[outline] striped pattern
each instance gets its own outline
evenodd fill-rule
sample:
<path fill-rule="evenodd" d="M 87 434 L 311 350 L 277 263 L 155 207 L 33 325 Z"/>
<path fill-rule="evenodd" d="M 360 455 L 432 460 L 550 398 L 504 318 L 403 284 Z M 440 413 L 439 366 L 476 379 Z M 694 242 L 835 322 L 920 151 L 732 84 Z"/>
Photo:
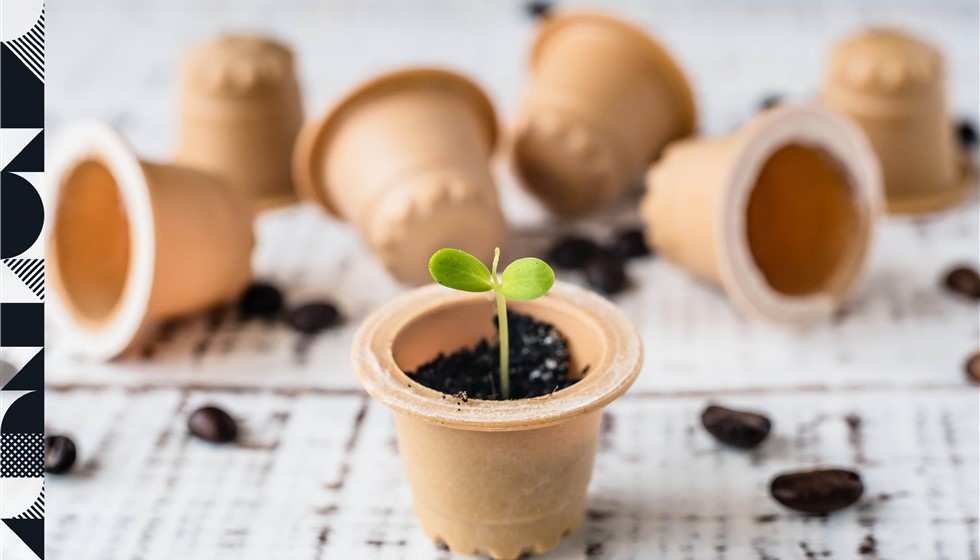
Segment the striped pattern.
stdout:
<path fill-rule="evenodd" d="M 13 40 L 4 42 L 11 50 L 40 81 L 44 82 L 44 56 L 45 12 L 43 7 L 38 20 L 27 33 Z"/>
<path fill-rule="evenodd" d="M 44 299 L 44 259 L 23 259 L 10 258 L 3 259 L 3 263 L 17 276 L 21 279 L 28 288 L 43 301 Z"/>
<path fill-rule="evenodd" d="M 44 495 L 44 488 L 42 487 L 39 496 L 33 505 L 23 512 L 13 517 L 13 519 L 44 519 L 44 506 L 45 502 Z"/>

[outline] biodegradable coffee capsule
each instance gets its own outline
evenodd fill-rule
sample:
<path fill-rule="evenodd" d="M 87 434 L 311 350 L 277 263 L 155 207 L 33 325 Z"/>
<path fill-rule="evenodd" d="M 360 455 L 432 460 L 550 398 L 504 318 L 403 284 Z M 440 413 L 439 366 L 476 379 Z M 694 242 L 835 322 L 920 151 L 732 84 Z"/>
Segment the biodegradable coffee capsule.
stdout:
<path fill-rule="evenodd" d="M 947 207 L 964 199 L 975 177 L 956 145 L 956 131 L 947 112 L 944 65 L 941 53 L 937 49 L 902 31 L 887 29 L 874 29 L 863 32 L 840 43 L 833 50 L 823 91 L 823 102 L 852 117 L 866 133 L 881 162 L 888 210 L 897 213 L 929 212 Z"/>
<path fill-rule="evenodd" d="M 304 196 L 320 203 L 330 214 L 354 224 L 372 250 L 397 280 L 416 285 L 430 281 L 426 264 L 430 255 L 442 247 L 457 247 L 472 254 L 490 255 L 505 233 L 505 225 L 488 163 L 498 134 L 492 103 L 476 85 L 458 74 L 438 69 L 418 68 L 386 73 L 354 89 L 323 117 L 304 126 L 294 154 L 294 177 Z"/>
<path fill-rule="evenodd" d="M 210 308 L 217 304 L 234 301 L 251 279 L 251 252 L 254 245 L 251 209 L 242 195 L 228 188 L 218 177 L 192 168 L 142 161 L 116 131 L 100 122 L 72 126 L 61 134 L 53 148 L 50 169 L 55 197 L 48 207 L 54 209 L 47 247 L 54 318 L 64 326 L 64 338 L 81 352 L 102 359 L 114 358 L 129 349 L 149 327 L 161 320 Z"/>
<path fill-rule="evenodd" d="M 692 92 L 680 68 L 663 47 L 641 29 L 611 17 L 594 14 L 572 14 L 549 18 L 541 27 L 531 51 L 532 81 L 519 110 L 511 152 L 512 167 L 524 186 L 554 212 L 566 215 L 590 214 L 626 192 L 669 141 L 691 134 L 695 126 L 695 107 Z"/>
<path fill-rule="evenodd" d="M 226 180 L 228 185 L 245 193 L 259 210 L 279 206 L 296 201 L 291 174 L 292 151 L 302 123 L 302 112 L 300 92 L 294 70 L 293 56 L 287 47 L 269 38 L 250 35 L 230 35 L 198 46 L 187 53 L 183 67 L 180 121 L 180 142 L 176 162 L 213 172 Z"/>
<path fill-rule="evenodd" d="M 576 383 L 543 397 L 505 400 L 456 399 L 422 385 L 407 374 L 439 355 L 474 346 L 480 339 L 496 337 L 496 329 L 489 317 L 494 312 L 486 294 L 456 291 L 433 285 L 412 290 L 378 309 L 361 324 L 350 349 L 354 370 L 367 394 L 394 410 L 399 452 L 413 497 L 415 512 L 426 535 L 460 555 L 484 554 L 496 559 L 514 559 L 528 552 L 543 553 L 557 546 L 563 536 L 575 532 L 583 522 L 603 408 L 624 393 L 637 377 L 642 361 L 642 341 L 627 316 L 611 302 L 580 288 L 557 281 L 547 296 L 527 301 L 511 301 L 508 308 L 554 326 L 567 338 L 571 372 L 580 378 Z"/>
<path fill-rule="evenodd" d="M 722 286 L 737 307 L 748 314 L 782 324 L 805 325 L 827 318 L 846 300 L 862 270 L 881 196 L 879 164 L 866 138 L 850 120 L 828 108 L 782 105 L 759 114 L 734 135 L 726 138 L 685 140 L 671 145 L 660 162 L 647 175 L 648 191 L 641 205 L 649 242 L 656 251 L 698 276 Z"/>

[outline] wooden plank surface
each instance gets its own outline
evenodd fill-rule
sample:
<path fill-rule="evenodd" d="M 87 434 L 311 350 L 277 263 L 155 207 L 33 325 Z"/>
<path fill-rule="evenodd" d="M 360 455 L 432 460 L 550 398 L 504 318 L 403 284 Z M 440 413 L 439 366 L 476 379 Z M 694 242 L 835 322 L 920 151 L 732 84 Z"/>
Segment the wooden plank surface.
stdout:
<path fill-rule="evenodd" d="M 717 558 L 920 558 L 973 559 L 977 554 L 978 437 L 976 393 L 956 387 L 914 391 L 878 389 L 842 392 L 794 391 L 726 397 L 724 402 L 764 410 L 774 419 L 773 439 L 758 451 L 742 452 L 720 447 L 699 427 L 699 413 L 709 396 L 629 394 L 606 411 L 585 526 L 549 557 L 574 559 Z M 48 480 L 48 553 L 52 558 L 225 558 L 248 559 L 281 558 L 446 558 L 416 527 L 399 462 L 390 411 L 360 395 L 323 389 L 307 391 L 236 391 L 73 389 L 49 393 L 50 425 L 70 427 L 83 453 L 77 474 Z M 820 465 L 857 467 L 866 481 L 866 495 L 856 507 L 828 517 L 811 517 L 787 512 L 767 497 L 767 484 L 776 473 Z M 241 445 L 217 447 L 187 436 L 184 419 L 197 405 L 215 403 L 234 413 L 246 431 Z M 873 540 L 873 550 L 857 551 Z"/>
<path fill-rule="evenodd" d="M 609 408 L 592 486 L 587 524 L 548 558 L 749 558 L 978 559 L 978 418 L 978 391 L 963 380 L 962 361 L 980 345 L 977 305 L 952 298 L 939 288 L 940 276 L 952 263 L 978 263 L 980 224 L 976 200 L 960 209 L 927 219 L 889 219 L 879 227 L 864 283 L 836 321 L 799 333 L 748 321 L 735 313 L 723 295 L 657 258 L 629 265 L 634 288 L 616 299 L 640 327 L 647 350 L 646 364 L 632 392 Z M 293 303 L 320 296 L 337 301 L 348 320 L 342 328 L 309 340 L 281 326 L 238 322 L 231 313 L 210 313 L 168 324 L 136 358 L 105 365 L 78 359 L 49 330 L 47 428 L 74 435 L 83 461 L 75 475 L 48 479 L 48 558 L 61 559 L 449 558 L 422 536 L 411 514 L 410 495 L 399 464 L 389 411 L 360 395 L 346 356 L 359 319 L 403 289 L 387 278 L 353 231 L 310 208 L 295 208 L 262 217 L 255 263 L 258 274 L 282 285 Z M 297 48 L 308 110 L 318 112 L 359 78 L 407 62 L 441 63 L 470 72 L 492 93 L 504 118 L 513 114 L 524 80 L 524 56 L 534 28 L 518 2 L 234 1 L 110 2 L 61 2 L 49 5 L 48 124 L 53 133 L 73 119 L 95 116 L 117 124 L 147 156 L 167 158 L 176 136 L 176 71 L 181 49 L 224 28 L 260 28 L 281 36 Z M 844 2 L 624 0 L 604 4 L 657 32 L 684 62 L 698 90 L 706 133 L 728 133 L 750 116 L 759 97 L 773 91 L 806 98 L 819 89 L 826 47 L 843 33 L 871 23 L 902 23 L 938 43 L 948 55 L 953 110 L 977 118 L 980 67 L 976 2 L 912 0 Z M 825 519 L 792 515 L 767 498 L 766 485 L 776 472 L 820 464 L 858 467 L 865 479 L 868 494 L 856 508 Z M 774 438 L 759 452 L 742 453 L 720 448 L 698 426 L 699 411 L 709 400 L 762 409 L 775 420 Z M 508 217 L 516 228 L 513 253 L 536 253 L 568 224 L 553 224 L 519 191 L 501 164 L 498 176 Z M 221 449 L 187 438 L 185 414 L 203 402 L 220 403 L 246 427 L 245 444 Z M 599 234 L 636 219 L 628 203 L 580 227 Z"/>

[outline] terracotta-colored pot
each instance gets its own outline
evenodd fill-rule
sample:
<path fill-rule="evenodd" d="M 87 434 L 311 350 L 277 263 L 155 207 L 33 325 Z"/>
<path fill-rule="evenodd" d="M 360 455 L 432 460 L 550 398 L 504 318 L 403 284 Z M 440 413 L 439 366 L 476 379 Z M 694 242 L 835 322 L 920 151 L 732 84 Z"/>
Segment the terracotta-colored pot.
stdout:
<path fill-rule="evenodd" d="M 542 25 L 531 51 L 532 80 L 517 117 L 511 155 L 512 167 L 524 186 L 551 210 L 563 215 L 581 215 L 593 212 L 629 190 L 669 141 L 691 134 L 697 117 L 692 92 L 683 74 L 666 50 L 641 29 L 611 17 L 592 14 L 574 14 L 550 18 Z"/>
<path fill-rule="evenodd" d="M 297 199 L 291 176 L 292 151 L 303 120 L 300 92 L 294 70 L 293 56 L 286 46 L 265 37 L 232 34 L 193 48 L 185 58 L 183 69 L 180 136 L 176 162 L 212 172 L 226 180 L 231 187 L 243 191 L 258 209 L 272 208 L 293 202 Z"/>
<path fill-rule="evenodd" d="M 788 325 L 805 325 L 827 318 L 846 300 L 863 267 L 881 197 L 880 170 L 872 148 L 856 125 L 828 108 L 783 105 L 759 114 L 734 135 L 726 138 L 686 140 L 670 145 L 661 161 L 647 175 L 648 190 L 640 209 L 647 226 L 648 240 L 663 255 L 701 277 L 722 286 L 739 309 L 751 315 Z"/>
<path fill-rule="evenodd" d="M 419 68 L 387 73 L 356 88 L 320 119 L 304 126 L 294 156 L 294 176 L 303 194 L 340 219 L 351 221 L 386 267 L 400 281 L 416 285 L 431 281 L 426 264 L 430 256 L 440 248 L 453 246 L 479 256 L 491 256 L 494 247 L 501 244 L 505 226 L 489 165 L 497 131 L 493 107 L 484 93 L 470 81 L 449 71 Z"/>
<path fill-rule="evenodd" d="M 642 345 L 636 329 L 615 305 L 588 291 L 558 282 L 549 294 L 535 301 L 510 303 L 509 308 L 553 324 L 568 337 L 572 371 L 579 372 L 588 366 L 587 374 L 577 384 L 544 397 L 504 401 L 469 400 L 465 402 L 417 384 L 406 374 L 443 352 L 448 353 L 497 335 L 491 321 L 495 310 L 488 295 L 458 292 L 434 285 L 416 289 L 380 308 L 363 323 L 352 346 L 353 367 L 367 393 L 394 410 L 399 448 L 413 496 L 415 511 L 427 536 L 461 554 L 485 553 L 495 558 L 515 558 L 524 551 L 543 552 L 555 547 L 562 537 L 577 530 L 582 521 L 596 448 L 602 408 L 624 393 L 634 380 L 642 363 Z"/>
<path fill-rule="evenodd" d="M 54 186 L 53 217 L 47 245 L 49 280 L 55 289 L 50 308 L 64 325 L 63 336 L 82 352 L 105 360 L 127 351 L 156 321 L 197 311 L 234 299 L 251 279 L 250 257 L 253 246 L 252 212 L 245 198 L 228 188 L 217 177 L 195 169 L 140 160 L 125 140 L 110 127 L 97 123 L 76 125 L 64 131 L 53 149 L 49 175 Z"/>
<path fill-rule="evenodd" d="M 888 210 L 897 213 L 929 212 L 947 207 L 963 200 L 973 182 L 974 173 L 957 148 L 954 129 L 947 113 L 943 57 L 937 49 L 901 31 L 878 29 L 866 31 L 840 43 L 833 51 L 823 92 L 823 102 L 851 116 L 867 134 L 881 162 Z"/>

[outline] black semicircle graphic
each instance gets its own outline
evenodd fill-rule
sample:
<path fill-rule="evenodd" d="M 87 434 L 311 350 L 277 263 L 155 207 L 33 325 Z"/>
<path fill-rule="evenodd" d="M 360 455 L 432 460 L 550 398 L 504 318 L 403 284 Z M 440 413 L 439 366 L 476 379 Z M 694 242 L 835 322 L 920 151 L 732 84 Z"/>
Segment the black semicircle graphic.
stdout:
<path fill-rule="evenodd" d="M 44 397 L 43 391 L 33 391 L 23 395 L 14 401 L 6 411 L 0 424 L 0 430 L 4 433 L 42 433 L 44 429 L 43 415 Z"/>
<path fill-rule="evenodd" d="M 22 254 L 34 244 L 41 232 L 44 219 L 43 204 L 37 191 L 29 181 L 13 173 L 3 172 L 0 175 L 0 190 L 2 190 L 3 203 L 0 207 L 0 258 L 10 258 Z"/>

